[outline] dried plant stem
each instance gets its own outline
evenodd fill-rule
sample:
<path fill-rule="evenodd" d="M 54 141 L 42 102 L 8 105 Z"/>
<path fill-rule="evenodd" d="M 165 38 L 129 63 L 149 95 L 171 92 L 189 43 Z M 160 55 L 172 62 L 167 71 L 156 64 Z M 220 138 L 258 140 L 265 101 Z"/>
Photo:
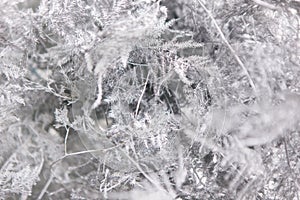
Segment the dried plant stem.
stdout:
<path fill-rule="evenodd" d="M 40 194 L 37 199 L 40 200 L 41 200 L 46 192 L 54 177 L 53 174 L 50 174 L 50 176 L 48 180 L 42 190 Z"/>
<path fill-rule="evenodd" d="M 225 44 L 229 49 L 236 60 L 244 72 L 247 77 L 249 81 L 250 85 L 254 91 L 255 94 L 257 91 L 254 83 L 248 71 L 243 63 L 235 51 L 230 44 L 226 38 L 224 34 L 209 10 L 206 7 L 201 0 L 197 0 L 197 1 L 209 16 L 211 19 L 213 23 L 220 35 L 222 39 Z"/>
<path fill-rule="evenodd" d="M 265 7 L 272 10 L 278 10 L 279 9 L 278 6 L 276 6 L 274 5 L 261 0 L 252 0 L 253 2 L 260 6 Z"/>
<path fill-rule="evenodd" d="M 55 161 L 50 165 L 50 169 L 52 170 L 53 166 L 57 164 L 60 161 L 68 157 L 73 156 L 85 154 L 89 154 L 99 152 L 105 152 L 111 150 L 113 150 L 119 147 L 120 146 L 122 145 L 116 145 L 118 146 L 114 146 L 109 148 L 103 149 L 99 149 L 89 150 L 81 151 L 70 153 L 67 154 L 63 156 Z"/>
<path fill-rule="evenodd" d="M 67 142 L 69 134 L 70 127 L 69 129 L 69 127 L 65 127 L 66 131 L 66 133 L 64 141 L 64 149 L 65 155 L 68 155 L 67 150 Z"/>
<path fill-rule="evenodd" d="M 146 90 L 146 87 L 149 80 L 149 73 L 148 73 L 144 86 L 142 93 L 139 98 L 136 109 L 135 114 L 136 117 L 138 115 L 138 111 L 140 106 L 140 104 L 142 100 L 142 98 Z"/>

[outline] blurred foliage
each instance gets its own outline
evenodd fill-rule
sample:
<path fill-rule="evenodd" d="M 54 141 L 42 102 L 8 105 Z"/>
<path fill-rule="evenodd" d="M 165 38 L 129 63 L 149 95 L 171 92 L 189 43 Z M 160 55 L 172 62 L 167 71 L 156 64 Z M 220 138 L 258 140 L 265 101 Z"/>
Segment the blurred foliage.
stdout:
<path fill-rule="evenodd" d="M 210 199 L 299 199 L 300 184 L 299 141 L 300 104 L 299 2 L 287 0 L 215 0 L 211 1 L 197 0 L 100 0 L 62 0 L 1 0 L 0 5 L 0 92 L 0 199 Z"/>

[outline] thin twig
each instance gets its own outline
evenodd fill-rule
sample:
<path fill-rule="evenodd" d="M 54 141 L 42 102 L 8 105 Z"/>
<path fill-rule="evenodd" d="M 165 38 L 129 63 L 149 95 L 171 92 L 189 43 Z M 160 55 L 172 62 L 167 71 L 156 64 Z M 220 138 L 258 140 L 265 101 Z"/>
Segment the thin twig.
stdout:
<path fill-rule="evenodd" d="M 117 184 L 110 186 L 108 189 L 107 187 L 107 191 L 109 191 L 117 187 L 123 183 L 125 181 L 131 177 L 128 175 L 126 176 L 122 178 L 120 178 L 122 179 L 117 182 L 119 183 L 115 183 Z"/>
<path fill-rule="evenodd" d="M 70 127 L 69 129 L 69 127 L 65 127 L 66 131 L 66 133 L 64 141 L 64 149 L 65 155 L 68 155 L 67 150 L 67 142 L 69 134 Z"/>
<path fill-rule="evenodd" d="M 42 190 L 39 196 L 38 195 L 38 200 L 41 200 L 46 192 L 54 177 L 52 173 L 51 173 L 49 178 Z"/>
<path fill-rule="evenodd" d="M 142 98 L 146 90 L 147 85 L 149 78 L 150 73 L 148 73 L 144 86 L 142 93 L 139 98 L 135 113 L 135 117 L 136 116 L 138 115 L 138 111 L 140 106 L 140 104 L 142 100 Z"/>
<path fill-rule="evenodd" d="M 292 169 L 290 164 L 290 160 L 287 147 L 286 139 L 284 137 L 283 141 L 284 139 L 284 144 L 285 152 L 287 160 L 287 163 L 290 170 L 292 173 Z"/>
<path fill-rule="evenodd" d="M 279 7 L 274 5 L 261 0 L 252 0 L 253 2 L 260 6 L 273 10 L 278 10 L 279 8 Z"/>
<path fill-rule="evenodd" d="M 211 19 L 216 28 L 220 35 L 223 41 L 229 49 L 240 66 L 243 70 L 245 74 L 249 80 L 249 82 L 251 86 L 255 93 L 257 92 L 255 85 L 248 71 L 243 63 L 239 57 L 226 38 L 224 34 L 217 23 L 215 19 L 212 15 L 211 13 L 206 7 L 201 0 L 197 0 L 197 1 L 209 16 Z"/>
<path fill-rule="evenodd" d="M 61 98 L 65 100 L 70 100 L 71 102 L 72 98 L 70 97 L 64 96 L 59 94 L 54 90 L 56 89 L 51 88 L 50 84 L 54 82 L 53 80 L 51 83 L 51 81 L 47 83 L 47 87 L 44 86 L 39 84 L 39 83 L 30 82 L 29 80 L 25 80 L 25 82 L 28 83 L 28 85 L 27 84 L 24 85 L 24 90 L 27 91 L 32 91 L 41 90 L 45 92 L 50 93 L 57 97 Z M 30 86 L 29 84 L 32 84 L 33 86 Z M 34 85 L 33 84 L 35 84 L 35 87 Z"/>
<path fill-rule="evenodd" d="M 98 152 L 104 152 L 118 148 L 121 145 L 116 145 L 118 146 L 109 147 L 111 148 L 102 149 L 88 150 L 76 152 L 70 153 L 65 155 L 53 162 L 50 166 L 51 170 L 52 169 L 54 165 L 65 158 L 70 157 L 68 156 L 72 156 L 84 154 L 88 154 Z"/>
<path fill-rule="evenodd" d="M 138 63 L 130 62 L 126 62 L 129 64 L 137 66 L 145 66 L 146 67 L 150 65 L 146 64 Z"/>

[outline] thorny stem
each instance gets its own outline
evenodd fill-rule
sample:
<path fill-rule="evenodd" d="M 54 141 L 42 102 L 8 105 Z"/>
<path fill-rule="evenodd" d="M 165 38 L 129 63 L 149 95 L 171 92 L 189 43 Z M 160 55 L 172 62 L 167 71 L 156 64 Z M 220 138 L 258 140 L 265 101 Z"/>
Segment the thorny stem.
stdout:
<path fill-rule="evenodd" d="M 226 38 L 224 34 L 209 10 L 206 7 L 201 0 L 197 0 L 197 1 L 205 11 L 211 19 L 213 23 L 220 35 L 223 41 L 229 49 L 236 60 L 240 66 L 243 70 L 249 81 L 250 85 L 254 91 L 255 95 L 257 92 L 256 87 L 248 71 L 243 63 L 235 51 Z"/>

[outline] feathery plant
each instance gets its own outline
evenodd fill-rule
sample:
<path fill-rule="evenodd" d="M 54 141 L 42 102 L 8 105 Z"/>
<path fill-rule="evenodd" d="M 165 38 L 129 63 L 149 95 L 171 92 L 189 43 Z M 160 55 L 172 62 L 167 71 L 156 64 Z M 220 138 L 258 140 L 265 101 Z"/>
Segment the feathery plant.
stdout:
<path fill-rule="evenodd" d="M 299 85 L 299 11 L 297 1 L 288 1 L 254 0 L 250 1 L 222 0 L 209 1 L 197 0 L 178 0 L 174 1 L 160 0 L 72 0 L 17 0 L 0 2 L 0 137 L 0 197 L 4 199 L 195 199 L 299 199 L 299 161 L 298 156 L 300 115 L 296 112 L 300 108 Z"/>

